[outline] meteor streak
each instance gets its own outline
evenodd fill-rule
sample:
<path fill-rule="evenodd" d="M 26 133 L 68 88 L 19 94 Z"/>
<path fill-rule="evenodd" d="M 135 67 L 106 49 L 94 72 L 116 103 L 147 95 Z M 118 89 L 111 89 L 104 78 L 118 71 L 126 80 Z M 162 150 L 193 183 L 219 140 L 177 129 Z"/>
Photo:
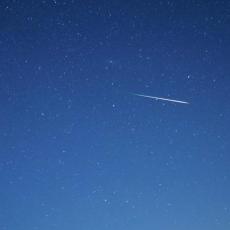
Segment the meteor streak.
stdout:
<path fill-rule="evenodd" d="M 188 102 L 177 100 L 167 98 L 163 98 L 159 97 L 151 96 L 139 94 L 133 94 L 137 96 L 138 96 L 152 99 L 159 100 L 167 101 L 176 103 L 189 104 Z"/>

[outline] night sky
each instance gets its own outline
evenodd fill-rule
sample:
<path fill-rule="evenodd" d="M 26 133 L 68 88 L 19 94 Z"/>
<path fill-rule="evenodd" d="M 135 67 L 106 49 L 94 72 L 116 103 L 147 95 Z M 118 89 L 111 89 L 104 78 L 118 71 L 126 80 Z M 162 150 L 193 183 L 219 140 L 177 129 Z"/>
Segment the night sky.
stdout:
<path fill-rule="evenodd" d="M 0 5 L 0 196 L 0 230 L 7 230 L 225 230 L 230 229 L 230 46 L 230 2 L 226 0 L 174 0 L 168 1 L 136 0 L 1 0 Z M 187 101 L 189 105 L 139 97 L 133 94 L 141 94 Z"/>

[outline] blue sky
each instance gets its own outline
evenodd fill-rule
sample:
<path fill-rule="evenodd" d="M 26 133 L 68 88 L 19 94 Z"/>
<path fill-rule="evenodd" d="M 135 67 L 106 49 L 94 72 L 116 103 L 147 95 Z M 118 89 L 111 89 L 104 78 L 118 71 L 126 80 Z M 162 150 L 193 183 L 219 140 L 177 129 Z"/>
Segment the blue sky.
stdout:
<path fill-rule="evenodd" d="M 0 195 L 0 228 L 4 230 L 56 230 L 71 229 L 148 230 L 152 229 L 165 230 L 227 230 L 230 226 L 230 156 L 229 134 L 230 114 L 230 69 L 228 64 L 230 47 L 229 40 L 230 1 L 152 1 L 148 0 L 138 1 L 89 1 L 50 1 L 11 1 L 3 0 L 0 4 L 0 94 L 1 107 L 0 118 Z M 132 93 L 189 101 L 189 105 L 137 97 Z"/>

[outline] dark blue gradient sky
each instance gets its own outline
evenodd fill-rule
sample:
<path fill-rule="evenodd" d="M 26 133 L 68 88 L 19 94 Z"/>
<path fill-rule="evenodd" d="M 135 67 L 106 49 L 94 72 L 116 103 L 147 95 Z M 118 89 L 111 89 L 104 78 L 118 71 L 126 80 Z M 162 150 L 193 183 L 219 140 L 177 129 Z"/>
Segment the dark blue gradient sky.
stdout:
<path fill-rule="evenodd" d="M 181 1 L 125 0 L 108 1 L 102 0 L 42 0 L 1 0 L 0 5 L 0 162 L 0 230 L 154 230 L 230 230 L 230 121 L 230 1 L 196 0 Z M 136 93 L 188 101 L 190 105 L 159 101 L 135 96 L 131 93 Z"/>

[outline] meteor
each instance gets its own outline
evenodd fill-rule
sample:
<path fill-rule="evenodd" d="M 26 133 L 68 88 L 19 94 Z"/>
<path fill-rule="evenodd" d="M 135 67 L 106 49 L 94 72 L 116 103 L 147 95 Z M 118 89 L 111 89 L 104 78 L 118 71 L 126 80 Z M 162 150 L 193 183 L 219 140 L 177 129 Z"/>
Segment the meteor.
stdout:
<path fill-rule="evenodd" d="M 176 103 L 189 104 L 188 102 L 177 100 L 167 98 L 163 98 L 159 97 L 151 96 L 139 94 L 133 94 L 133 95 L 141 97 L 150 98 L 151 99 L 160 100 L 172 102 Z"/>

